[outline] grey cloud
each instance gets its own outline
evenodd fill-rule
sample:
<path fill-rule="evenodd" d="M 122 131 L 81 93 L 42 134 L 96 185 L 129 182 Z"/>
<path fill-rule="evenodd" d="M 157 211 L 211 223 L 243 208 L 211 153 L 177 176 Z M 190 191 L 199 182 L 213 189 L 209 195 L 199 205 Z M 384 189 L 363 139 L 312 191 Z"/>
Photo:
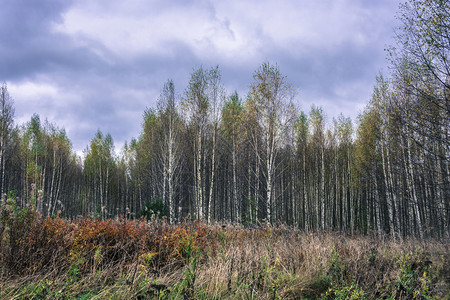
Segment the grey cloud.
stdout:
<path fill-rule="evenodd" d="M 41 1 L 7 0 L 2 3 L 2 8 L 0 11 L 0 37 L 1 41 L 0 54 L 0 77 L 10 80 L 32 75 L 36 72 L 43 71 L 54 61 L 54 58 L 58 59 L 67 47 L 66 41 L 60 36 L 51 32 L 52 25 L 61 21 L 61 13 L 70 6 L 71 1 Z"/>
<path fill-rule="evenodd" d="M 121 60 L 117 57 L 110 57 L 113 63 L 85 73 L 82 79 L 78 77 L 78 72 L 68 71 L 61 77 L 64 85 L 69 94 L 80 93 L 82 98 L 80 103 L 68 103 L 64 110 L 71 112 L 70 122 L 81 122 L 84 126 L 76 130 L 84 133 L 72 136 L 74 145 L 78 148 L 88 143 L 97 129 L 111 133 L 116 140 L 121 142 L 139 134 L 142 114 L 146 107 L 155 107 L 159 91 L 168 78 L 174 79 L 178 93 L 182 93 L 192 68 L 191 64 L 195 64 L 195 58 L 188 53 L 188 49 L 182 45 L 173 45 L 172 47 L 177 49 L 179 59 L 165 59 L 149 56 L 141 56 L 134 58 L 132 62 Z M 142 91 L 141 95 L 135 95 L 133 91 Z"/>
<path fill-rule="evenodd" d="M 97 129 L 111 133 L 117 144 L 137 136 L 141 130 L 142 114 L 146 107 L 155 107 L 162 85 L 170 78 L 174 80 L 177 93 L 183 94 L 192 71 L 199 66 L 207 68 L 217 65 L 221 68 L 224 83 L 230 93 L 236 89 L 244 99 L 252 80 L 253 73 L 264 60 L 278 64 L 290 83 L 299 88 L 298 98 L 301 104 L 324 103 L 324 111 L 329 113 L 328 104 L 337 115 L 339 108 L 350 113 L 356 104 L 367 102 L 375 77 L 384 64 L 384 48 L 387 35 L 391 36 L 391 26 L 386 24 L 395 13 L 392 1 L 371 1 L 347 2 L 357 5 L 364 5 L 366 10 L 386 14 L 386 20 L 371 16 L 356 30 L 367 34 L 367 43 L 358 44 L 353 41 L 345 41 L 332 47 L 323 48 L 294 39 L 290 45 L 277 44 L 261 25 L 248 23 L 253 35 L 250 43 L 257 46 L 255 55 L 244 60 L 239 57 L 223 57 L 210 40 L 202 53 L 192 48 L 192 41 L 181 40 L 168 36 L 162 43 L 162 50 L 160 54 L 139 52 L 124 56 L 114 52 L 99 41 L 80 34 L 68 35 L 55 31 L 53 25 L 63 21 L 63 16 L 74 5 L 89 5 L 89 9 L 102 15 L 113 12 L 125 17 L 140 17 L 169 10 L 174 6 L 179 13 L 194 7 L 200 7 L 201 13 L 206 14 L 206 19 L 227 32 L 234 38 L 233 16 L 222 18 L 213 1 L 173 1 L 169 2 L 145 1 L 137 3 L 143 7 L 133 8 L 129 2 L 111 2 L 111 5 L 92 1 L 25 1 L 5 0 L 0 11 L 0 81 L 18 83 L 27 81 L 48 83 L 57 87 L 60 93 L 43 99 L 36 96 L 32 102 L 24 103 L 25 99 L 16 99 L 16 114 L 30 116 L 34 111 L 65 128 L 76 150 L 85 149 Z M 239 18 L 247 23 L 244 12 Z M 309 112 L 309 105 L 301 108 Z M 337 93 L 344 88 L 345 94 Z M 298 47 L 298 52 L 291 48 Z"/>

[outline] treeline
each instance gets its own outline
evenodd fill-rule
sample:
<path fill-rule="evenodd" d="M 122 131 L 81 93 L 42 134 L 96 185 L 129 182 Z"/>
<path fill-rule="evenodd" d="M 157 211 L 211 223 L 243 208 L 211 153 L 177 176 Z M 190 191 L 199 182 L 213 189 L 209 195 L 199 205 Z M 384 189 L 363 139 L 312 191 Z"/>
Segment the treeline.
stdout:
<path fill-rule="evenodd" d="M 392 71 L 388 79 L 379 76 L 370 103 L 360 116 L 357 128 L 348 117 L 341 116 L 326 125 L 323 109 L 313 106 L 307 114 L 294 105 L 295 92 L 277 66 L 265 62 L 255 71 L 249 93 L 243 98 L 236 92 L 229 94 L 224 88 L 219 67 L 205 69 L 201 67 L 193 71 L 188 85 L 179 96 L 171 79 L 164 85 L 156 107 L 145 111 L 142 132 L 138 138 L 125 145 L 120 155 L 115 156 L 112 136 L 98 131 L 85 152 L 84 161 L 74 154 L 64 130 L 40 120 L 36 114 L 26 125 L 14 126 L 12 101 L 4 84 L 1 91 L 0 133 L 1 193 L 16 199 L 20 207 L 31 201 L 41 214 L 49 216 L 59 213 L 65 216 L 89 215 L 103 218 L 121 216 L 132 218 L 161 204 L 161 214 L 166 214 L 169 222 L 175 222 L 187 217 L 211 222 L 221 220 L 250 224 L 258 222 L 286 223 L 308 231 L 323 230 L 425 237 L 449 238 L 450 189 L 449 176 L 450 144 L 450 70 L 448 63 L 450 48 L 450 4 L 445 1 L 411 1 L 402 7 L 400 18 L 403 22 L 397 47 L 391 49 Z"/>

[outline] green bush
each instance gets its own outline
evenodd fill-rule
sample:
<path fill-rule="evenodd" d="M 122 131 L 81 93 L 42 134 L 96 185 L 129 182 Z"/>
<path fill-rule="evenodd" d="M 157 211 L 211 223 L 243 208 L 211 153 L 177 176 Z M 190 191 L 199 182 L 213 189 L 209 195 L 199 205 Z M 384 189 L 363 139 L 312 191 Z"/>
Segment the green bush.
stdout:
<path fill-rule="evenodd" d="M 138 212 L 138 216 L 139 218 L 143 217 L 149 220 L 153 218 L 160 218 L 167 217 L 168 215 L 168 210 L 166 206 L 163 202 L 159 197 L 155 197 L 157 198 L 152 199 L 152 201 L 148 201 L 145 203 L 143 208 Z"/>

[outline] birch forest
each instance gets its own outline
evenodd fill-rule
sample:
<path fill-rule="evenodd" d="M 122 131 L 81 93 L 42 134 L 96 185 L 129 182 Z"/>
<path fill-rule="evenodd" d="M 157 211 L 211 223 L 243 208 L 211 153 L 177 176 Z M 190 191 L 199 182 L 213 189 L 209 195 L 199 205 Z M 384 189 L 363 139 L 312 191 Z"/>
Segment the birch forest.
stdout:
<path fill-rule="evenodd" d="M 63 216 L 70 219 L 81 215 L 102 218 L 137 218 L 149 216 L 164 217 L 170 223 L 177 223 L 187 218 L 212 223 L 220 221 L 245 224 L 286 224 L 304 231 L 332 231 L 405 237 L 448 239 L 450 224 L 450 9 L 448 1 L 411 1 L 402 7 L 396 45 L 386 49 L 390 65 L 389 73 L 375 76 L 372 98 L 356 120 L 341 115 L 328 121 L 325 107 L 303 108 L 301 97 L 276 63 L 264 62 L 256 68 L 247 93 L 243 94 L 225 89 L 220 67 L 194 67 L 187 86 L 179 87 L 170 79 L 163 85 L 158 99 L 149 99 L 149 103 L 158 103 L 143 112 L 141 132 L 121 149 L 115 149 L 113 136 L 99 130 L 86 148 L 82 158 L 76 155 L 64 130 L 36 115 L 23 125 L 15 122 L 14 102 L 5 82 L 0 88 L 0 179 L 2 200 L 15 199 L 19 208 L 32 201 L 41 216 Z"/>

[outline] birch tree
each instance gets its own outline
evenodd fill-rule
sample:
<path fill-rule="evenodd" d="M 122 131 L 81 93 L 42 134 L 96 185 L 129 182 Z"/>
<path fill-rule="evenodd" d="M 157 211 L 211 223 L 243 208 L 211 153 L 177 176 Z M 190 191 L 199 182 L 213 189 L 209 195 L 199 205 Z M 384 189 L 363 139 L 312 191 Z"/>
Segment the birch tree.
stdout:
<path fill-rule="evenodd" d="M 208 113 L 210 105 L 207 95 L 208 80 L 207 73 L 202 67 L 192 72 L 188 87 L 186 90 L 182 105 L 190 127 L 191 127 L 193 136 L 192 137 L 194 158 L 193 159 L 194 172 L 193 197 L 193 206 L 196 218 L 201 220 L 205 218 L 206 211 L 205 208 L 206 181 L 205 167 L 206 163 L 205 152 L 205 143 L 208 120 Z"/>
<path fill-rule="evenodd" d="M 207 202 L 207 208 L 206 208 L 208 215 L 207 221 L 210 223 L 214 214 L 213 213 L 216 202 L 214 196 L 214 192 L 216 176 L 216 156 L 217 138 L 220 114 L 221 107 L 225 99 L 226 93 L 222 83 L 221 74 L 218 66 L 216 66 L 207 73 L 207 94 L 209 105 L 209 121 L 211 145 L 211 153 L 209 181 L 209 190 Z"/>
<path fill-rule="evenodd" d="M 243 107 L 241 101 L 237 92 L 234 92 L 225 103 L 222 112 L 221 124 L 223 135 L 227 145 L 230 147 L 231 157 L 231 165 L 232 181 L 231 192 L 227 198 L 228 203 L 228 207 L 231 211 L 231 215 L 230 219 L 233 221 L 237 221 L 241 220 L 242 212 L 242 204 L 239 199 L 241 199 L 240 189 L 238 185 L 238 174 L 239 150 L 242 140 L 241 133 L 242 135 L 242 117 Z"/>
<path fill-rule="evenodd" d="M 264 176 L 265 196 L 266 221 L 271 224 L 272 220 L 272 214 L 274 194 L 274 184 L 278 169 L 276 164 L 278 152 L 283 142 L 282 137 L 288 127 L 294 121 L 292 116 L 289 112 L 291 108 L 291 102 L 294 95 L 294 89 L 286 82 L 286 78 L 281 73 L 278 66 L 274 66 L 264 62 L 255 72 L 253 76 L 254 81 L 251 87 L 251 97 L 253 97 L 256 105 L 258 120 L 262 130 L 262 143 L 263 148 L 259 159 L 264 171 L 263 176 Z"/>
<path fill-rule="evenodd" d="M 181 164 L 180 141 L 180 132 L 181 120 L 177 110 L 177 102 L 174 84 L 172 80 L 168 80 L 164 86 L 159 99 L 158 106 L 159 113 L 161 120 L 162 139 L 161 142 L 161 159 L 163 166 L 163 202 L 167 205 L 169 214 L 169 222 L 174 223 L 176 216 L 176 210 L 177 204 L 175 201 L 175 197 L 179 182 L 179 176 Z"/>
<path fill-rule="evenodd" d="M 11 97 L 7 89 L 7 85 L 4 83 L 0 88 L 0 166 L 1 170 L 0 175 L 1 176 L 0 183 L 0 195 L 6 194 L 6 169 L 7 151 L 9 147 L 9 142 L 13 124 L 14 113 L 13 102 Z"/>

